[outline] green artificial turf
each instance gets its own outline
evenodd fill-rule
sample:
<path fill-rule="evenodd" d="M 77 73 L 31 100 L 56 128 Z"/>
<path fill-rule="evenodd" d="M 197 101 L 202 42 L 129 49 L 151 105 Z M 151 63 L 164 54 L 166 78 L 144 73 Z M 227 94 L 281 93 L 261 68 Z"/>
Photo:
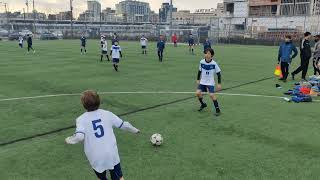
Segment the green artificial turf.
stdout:
<path fill-rule="evenodd" d="M 295 104 L 271 97 L 248 97 L 240 95 L 230 96 L 230 94 L 253 94 L 271 96 L 283 96 L 283 92 L 293 87 L 293 82 L 279 83 L 273 76 L 277 53 L 277 47 L 225 45 L 214 46 L 217 61 L 222 68 L 223 88 L 230 88 L 218 96 L 223 114 L 219 117 L 213 117 L 212 104 L 207 96 L 205 100 L 210 106 L 207 110 L 201 113 L 197 112 L 199 105 L 197 99 L 193 98 L 149 109 L 147 108 L 194 96 L 191 94 L 102 94 L 102 108 L 110 110 L 119 115 L 138 110 L 142 111 L 123 116 L 122 119 L 129 121 L 143 132 L 139 136 L 116 130 L 120 156 L 125 179 L 132 180 L 211 180 L 215 179 L 230 180 L 276 180 L 289 180 L 318 179 L 320 175 L 320 153 L 319 134 L 320 124 L 318 116 L 319 102 Z M 139 42 L 121 42 L 124 58 L 120 65 L 120 72 L 115 72 L 109 62 L 99 62 L 100 57 L 99 40 L 89 40 L 87 55 L 80 56 L 79 41 L 34 41 L 35 54 L 26 54 L 26 49 L 19 49 L 17 42 L 0 42 L 0 143 L 6 142 L 56 130 L 74 125 L 77 117 L 83 112 L 78 95 L 2 101 L 2 99 L 61 94 L 76 94 L 88 89 L 92 89 L 102 92 L 157 92 L 161 91 L 180 92 L 194 92 L 196 88 L 196 79 L 199 63 L 202 57 L 202 48 L 197 46 L 196 55 L 190 55 L 186 46 L 182 45 L 177 48 L 167 44 L 164 61 L 161 65 L 157 60 L 155 43 L 150 42 L 147 56 L 141 54 Z M 0 147 L 0 180 L 19 179 L 96 179 L 94 174 L 83 152 L 82 144 L 72 146 L 64 144 L 64 138 L 72 134 L 74 128 L 59 132 L 21 141 Z M 163 146 L 156 148 L 150 145 L 149 138 L 154 133 L 161 133 L 164 138 Z M 274 88 L 276 83 L 282 85 L 283 89 Z M 298 59 L 295 59 L 292 69 L 297 66 Z"/>

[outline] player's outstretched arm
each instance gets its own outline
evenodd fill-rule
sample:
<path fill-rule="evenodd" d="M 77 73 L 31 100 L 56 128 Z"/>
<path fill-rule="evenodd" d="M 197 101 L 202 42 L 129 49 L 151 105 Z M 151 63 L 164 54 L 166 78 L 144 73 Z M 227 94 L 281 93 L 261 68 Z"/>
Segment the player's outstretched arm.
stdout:
<path fill-rule="evenodd" d="M 141 132 L 140 131 L 140 130 L 131 125 L 129 122 L 123 122 L 123 123 L 120 128 L 121 129 L 128 132 L 136 134 Z"/>
<path fill-rule="evenodd" d="M 129 122 L 124 121 L 114 114 L 112 114 L 113 118 L 112 116 L 112 121 L 113 127 L 115 127 L 123 130 L 128 132 L 135 133 L 135 134 L 140 133 L 140 130 L 131 125 Z"/>
<path fill-rule="evenodd" d="M 76 144 L 83 141 L 84 139 L 84 134 L 79 132 L 76 132 L 74 135 L 66 138 L 65 141 L 67 144 L 72 144 L 70 145 Z"/>

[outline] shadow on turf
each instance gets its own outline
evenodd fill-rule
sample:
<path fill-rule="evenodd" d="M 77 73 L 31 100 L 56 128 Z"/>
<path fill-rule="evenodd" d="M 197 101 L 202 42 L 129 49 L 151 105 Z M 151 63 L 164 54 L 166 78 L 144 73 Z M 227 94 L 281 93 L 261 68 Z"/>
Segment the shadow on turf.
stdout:
<path fill-rule="evenodd" d="M 2 146 L 8 145 L 20 142 L 25 141 L 36 138 L 44 136 L 58 133 L 64 131 L 69 130 L 75 128 L 75 125 L 71 125 L 73 126 L 70 126 L 62 128 L 47 132 L 34 135 L 22 138 L 21 138 L 6 142 L 2 142 L 1 141 L 0 146 Z M 144 108 L 139 109 L 125 113 L 124 113 L 118 116 L 122 117 L 120 116 L 125 116 L 152 109 L 177 103 L 189 100 L 195 98 L 195 96 L 192 96 L 188 97 L 180 99 L 165 103 L 163 103 L 156 105 Z M 271 77 L 263 78 L 261 79 L 245 83 L 227 88 L 222 89 L 222 90 L 219 92 L 228 90 L 233 89 L 244 86 L 261 82 L 267 80 L 275 78 L 273 76 Z"/>

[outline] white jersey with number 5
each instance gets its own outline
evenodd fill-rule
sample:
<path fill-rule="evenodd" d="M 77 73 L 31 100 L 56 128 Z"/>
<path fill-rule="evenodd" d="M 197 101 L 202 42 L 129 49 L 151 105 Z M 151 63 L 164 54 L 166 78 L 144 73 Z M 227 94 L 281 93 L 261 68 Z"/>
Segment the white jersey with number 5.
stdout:
<path fill-rule="evenodd" d="M 200 84 L 203 85 L 213 86 L 215 85 L 215 81 L 214 77 L 217 73 L 221 72 L 221 70 L 217 63 L 212 59 L 209 63 L 204 59 L 200 61 L 199 71 L 201 71 L 201 75 Z"/>
<path fill-rule="evenodd" d="M 120 158 L 118 152 L 117 144 L 115 134 L 114 136 L 113 128 L 121 128 L 124 122 L 118 117 L 111 112 L 99 109 L 99 110 L 91 112 L 87 112 L 81 115 L 76 121 L 76 133 L 81 133 L 85 135 L 84 142 L 84 149 L 86 156 L 94 170 L 98 172 L 102 172 L 106 170 L 113 170 L 114 166 L 120 163 Z"/>

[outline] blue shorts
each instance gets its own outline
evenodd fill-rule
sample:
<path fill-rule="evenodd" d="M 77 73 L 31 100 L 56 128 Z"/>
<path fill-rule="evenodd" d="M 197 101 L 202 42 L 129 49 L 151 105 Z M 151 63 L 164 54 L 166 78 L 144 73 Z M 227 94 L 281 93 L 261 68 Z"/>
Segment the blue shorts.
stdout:
<path fill-rule="evenodd" d="M 142 46 L 142 49 L 146 49 L 146 46 Z"/>
<path fill-rule="evenodd" d="M 119 63 L 120 59 L 118 58 L 113 58 L 113 63 Z"/>
<path fill-rule="evenodd" d="M 216 93 L 215 92 L 215 86 L 212 86 L 199 84 L 198 89 L 199 90 L 202 92 Z"/>
<path fill-rule="evenodd" d="M 116 165 L 113 170 L 109 170 L 110 172 L 111 180 L 118 180 L 123 177 L 123 173 L 122 172 L 120 163 Z M 107 180 L 106 175 L 107 171 L 105 171 L 101 173 L 99 173 L 94 170 L 95 173 L 100 180 Z"/>

